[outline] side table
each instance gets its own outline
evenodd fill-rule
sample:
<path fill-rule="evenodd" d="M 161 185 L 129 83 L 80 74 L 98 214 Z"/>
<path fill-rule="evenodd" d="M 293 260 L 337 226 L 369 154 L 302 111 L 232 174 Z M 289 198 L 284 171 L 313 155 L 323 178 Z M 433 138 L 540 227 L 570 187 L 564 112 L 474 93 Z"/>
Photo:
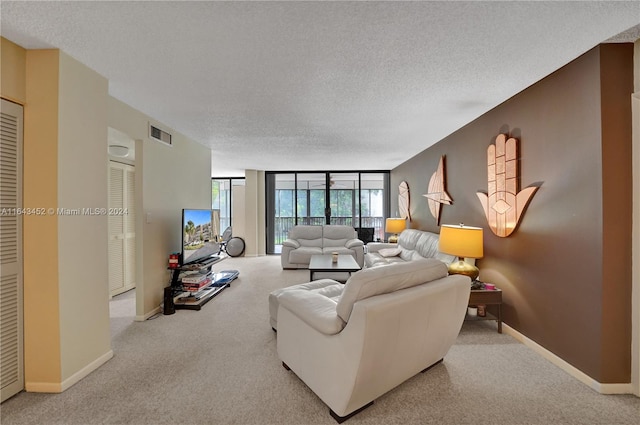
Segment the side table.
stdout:
<path fill-rule="evenodd" d="M 475 290 L 471 290 L 468 304 L 469 306 L 476 305 L 493 305 L 497 306 L 497 316 L 494 315 L 487 311 L 485 317 L 475 317 L 471 319 L 467 316 L 465 320 L 496 320 L 498 325 L 498 333 L 502 333 L 502 317 L 501 313 L 502 295 L 502 291 L 497 288 L 493 290 L 479 289 Z"/>

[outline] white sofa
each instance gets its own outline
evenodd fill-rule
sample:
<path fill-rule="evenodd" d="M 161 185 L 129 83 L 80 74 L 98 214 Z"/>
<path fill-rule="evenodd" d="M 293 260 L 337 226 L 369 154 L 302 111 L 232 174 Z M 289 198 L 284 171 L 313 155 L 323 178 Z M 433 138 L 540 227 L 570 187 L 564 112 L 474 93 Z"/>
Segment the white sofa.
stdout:
<path fill-rule="evenodd" d="M 297 225 L 290 230 L 287 239 L 282 243 L 281 262 L 283 269 L 291 269 L 308 268 L 311 256 L 318 254 L 329 254 L 336 252 L 353 256 L 360 267 L 364 266 L 364 242 L 358 239 L 356 230 L 352 226 L 340 225 L 325 225 L 321 226 L 303 225 Z"/>
<path fill-rule="evenodd" d="M 370 404 L 377 398 L 421 371 L 441 361 L 454 342 L 462 326 L 470 293 L 470 278 L 460 275 L 447 276 L 447 266 L 439 260 L 425 259 L 360 270 L 353 274 L 345 285 L 325 279 L 278 290 L 270 299 L 271 307 L 276 306 L 276 316 L 271 308 L 272 325 L 277 331 L 277 352 L 285 368 L 292 370 L 329 408 L 334 419 L 341 422 Z"/>
<path fill-rule="evenodd" d="M 412 261 L 425 258 L 435 258 L 447 264 L 447 265 L 456 260 L 456 257 L 438 251 L 439 234 L 415 229 L 406 229 L 399 235 L 398 244 L 384 243 L 371 243 L 367 244 L 367 254 L 365 254 L 365 267 L 374 267 L 380 265 L 402 262 Z"/>

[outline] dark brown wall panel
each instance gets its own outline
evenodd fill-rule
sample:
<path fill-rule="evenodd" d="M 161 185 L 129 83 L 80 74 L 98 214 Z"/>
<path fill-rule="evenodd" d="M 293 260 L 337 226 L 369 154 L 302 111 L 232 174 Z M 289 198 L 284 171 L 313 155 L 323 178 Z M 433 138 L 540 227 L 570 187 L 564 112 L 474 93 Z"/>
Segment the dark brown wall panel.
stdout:
<path fill-rule="evenodd" d="M 632 144 L 620 142 L 632 139 L 631 96 L 633 89 L 633 44 L 616 44 L 601 50 L 601 68 L 602 150 L 603 176 L 603 255 L 602 298 L 603 314 L 602 337 L 602 368 L 607 382 L 626 382 L 631 371 L 631 354 L 629 348 L 631 344 L 631 283 L 632 239 Z"/>
<path fill-rule="evenodd" d="M 603 294 L 604 258 L 603 251 L 605 230 L 603 219 L 603 131 L 601 103 L 601 50 L 608 50 L 610 45 L 603 45 L 588 52 L 561 69 L 515 96 L 393 170 L 391 174 L 392 212 L 397 209 L 397 187 L 405 179 L 411 190 L 411 227 L 438 232 L 438 226 L 429 212 L 424 194 L 441 155 L 445 155 L 445 178 L 447 191 L 453 199 L 453 205 L 442 207 L 441 224 L 463 223 L 484 228 L 485 257 L 478 261 L 482 280 L 494 283 L 504 291 L 503 315 L 507 324 L 600 382 L 628 382 L 630 372 L 625 367 L 615 372 L 609 364 L 622 359 L 624 350 L 629 350 L 629 331 L 621 325 L 631 311 L 612 313 L 613 306 L 618 307 L 619 296 L 608 298 Z M 535 184 L 540 186 L 525 212 L 517 230 L 507 238 L 499 238 L 491 232 L 476 194 L 478 190 L 487 191 L 486 149 L 500 132 L 519 139 L 520 188 Z M 631 54 L 624 53 L 613 57 L 604 64 L 612 78 L 619 73 L 629 79 L 628 69 L 615 64 Z M 628 123 L 629 134 L 605 139 L 614 151 L 618 145 L 631 149 L 630 117 Z M 616 237 L 606 246 L 611 252 L 625 249 Z M 630 292 L 631 280 L 623 276 L 617 284 Z M 617 106 L 621 96 L 615 95 L 610 101 Z M 604 352 L 604 343 L 618 348 Z M 610 332 L 615 325 L 623 328 L 618 332 Z M 630 110 L 629 91 L 625 108 Z M 630 204 L 621 206 L 631 213 Z"/>

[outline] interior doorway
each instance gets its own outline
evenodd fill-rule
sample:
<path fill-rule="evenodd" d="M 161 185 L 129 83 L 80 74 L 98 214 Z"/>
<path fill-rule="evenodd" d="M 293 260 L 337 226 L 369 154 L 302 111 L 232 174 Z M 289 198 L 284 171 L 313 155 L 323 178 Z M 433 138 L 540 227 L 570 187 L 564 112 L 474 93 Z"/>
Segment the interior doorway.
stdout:
<path fill-rule="evenodd" d="M 109 196 L 108 205 L 110 213 L 108 218 L 109 240 L 108 254 L 109 258 L 109 290 L 112 297 L 135 288 L 136 244 L 135 217 L 135 168 L 130 165 L 110 160 L 109 167 L 109 173 L 108 192 Z"/>
<path fill-rule="evenodd" d="M 108 127 L 108 206 L 111 213 L 108 218 L 108 229 L 109 235 L 108 246 L 109 288 L 109 307 L 112 331 L 112 338 L 115 334 L 114 330 L 120 329 L 124 324 L 131 323 L 136 319 L 136 296 L 141 294 L 136 291 L 136 246 L 137 242 L 135 225 L 137 214 L 135 207 L 136 194 L 135 163 L 135 141 L 126 134 L 116 129 Z"/>

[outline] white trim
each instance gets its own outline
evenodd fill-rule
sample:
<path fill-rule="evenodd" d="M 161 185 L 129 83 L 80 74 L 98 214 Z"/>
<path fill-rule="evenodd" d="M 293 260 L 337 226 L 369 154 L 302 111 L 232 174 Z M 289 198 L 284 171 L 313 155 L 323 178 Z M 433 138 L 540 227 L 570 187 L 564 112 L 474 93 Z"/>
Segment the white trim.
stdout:
<path fill-rule="evenodd" d="M 162 311 L 160 307 L 159 306 L 144 315 L 140 316 L 141 315 L 136 315 L 134 321 L 141 322 L 145 321 L 151 317 L 161 312 Z"/>
<path fill-rule="evenodd" d="M 503 323 L 503 332 L 511 336 L 562 370 L 581 382 L 585 384 L 594 390 L 602 394 L 633 394 L 632 383 L 624 383 L 604 384 L 595 380 L 556 355 L 546 349 L 509 326 Z"/>
<path fill-rule="evenodd" d="M 27 392 L 54 393 L 60 393 L 68 389 L 97 369 L 113 357 L 113 351 L 110 350 L 65 380 L 60 383 L 36 382 L 26 382 L 25 388 Z"/>

